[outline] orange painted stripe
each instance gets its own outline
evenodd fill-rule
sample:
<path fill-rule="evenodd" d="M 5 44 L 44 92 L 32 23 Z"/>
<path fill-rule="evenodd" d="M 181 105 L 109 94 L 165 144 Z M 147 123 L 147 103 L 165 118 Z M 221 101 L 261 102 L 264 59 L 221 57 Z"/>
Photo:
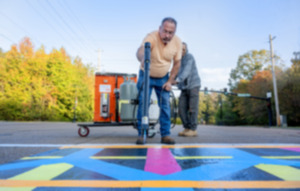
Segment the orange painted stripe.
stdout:
<path fill-rule="evenodd" d="M 263 188 L 275 189 L 284 188 L 300 188 L 300 181 L 164 181 L 160 180 L 156 181 L 106 181 L 72 180 L 53 180 L 49 181 L 45 180 L 36 181 L 32 180 L 0 180 L 0 187 L 77 187 L 100 188 L 143 188 L 205 188 L 233 188 L 256 188 L 254 189 Z"/>
<path fill-rule="evenodd" d="M 60 149 L 75 148 L 300 148 L 300 146 L 298 145 L 246 145 L 241 144 L 225 145 L 207 145 L 203 144 L 205 145 L 76 145 L 66 146 L 60 147 Z"/>

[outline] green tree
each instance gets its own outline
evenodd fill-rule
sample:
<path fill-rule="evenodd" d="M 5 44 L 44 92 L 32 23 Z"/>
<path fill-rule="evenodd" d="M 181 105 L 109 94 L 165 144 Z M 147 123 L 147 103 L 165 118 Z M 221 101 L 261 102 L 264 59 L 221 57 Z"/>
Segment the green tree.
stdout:
<path fill-rule="evenodd" d="M 292 65 L 285 73 L 283 78 L 284 80 L 284 84 L 281 88 L 279 92 L 279 101 L 281 114 L 283 114 L 287 116 L 288 124 L 293 126 L 300 125 L 300 96 L 299 98 L 300 92 L 300 58 L 295 57 L 297 58 L 291 60 L 293 64 Z"/>
<path fill-rule="evenodd" d="M 91 120 L 93 116 L 93 115 L 94 107 L 94 71 L 90 66 L 86 66 L 82 63 L 81 59 L 77 57 L 74 61 L 74 65 L 76 68 L 76 77 L 73 82 L 74 86 L 76 104 L 77 104 L 75 108 L 75 103 L 73 109 L 77 111 L 74 111 L 75 112 L 78 119 L 78 120 L 83 121 L 87 119 Z"/>
<path fill-rule="evenodd" d="M 268 124 L 268 117 L 267 102 L 263 100 L 254 99 L 250 98 L 236 97 L 233 100 L 235 105 L 234 109 L 238 112 L 242 120 L 245 120 L 249 124 L 257 124 L 264 125 Z M 236 89 L 234 90 L 237 92 L 242 93 L 244 92 L 249 93 L 253 96 L 265 98 L 266 97 L 266 93 L 272 89 L 272 75 L 270 71 L 266 70 L 264 71 L 257 71 L 251 80 L 241 80 Z"/>
<path fill-rule="evenodd" d="M 18 50 L 16 45 L 13 45 L 10 51 L 6 52 L 4 57 L 1 57 L 0 63 L 1 61 L 0 80 L 1 85 L 0 102 L 0 118 L 9 120 L 18 119 L 22 118 L 23 114 L 22 109 L 26 102 L 28 98 L 28 94 L 26 94 L 26 81 L 27 83 L 26 73 L 24 73 L 24 69 L 21 67 L 25 64 L 22 61 L 23 57 Z"/>
<path fill-rule="evenodd" d="M 240 56 L 239 56 L 236 68 L 231 70 L 229 82 L 228 86 L 229 85 L 231 89 L 234 89 L 241 79 L 247 80 L 251 80 L 257 71 L 266 70 L 270 70 L 271 67 L 270 62 L 270 52 L 266 50 L 262 50 L 256 51 L 258 50 L 252 50 Z M 274 55 L 275 59 L 278 64 L 278 65 L 282 66 L 282 62 L 280 58 L 276 55 Z"/>
<path fill-rule="evenodd" d="M 212 93 L 207 95 L 204 95 L 204 93 L 200 93 L 199 100 L 200 98 L 199 105 L 199 118 L 205 121 L 206 124 L 215 124 L 216 120 L 215 118 L 215 114 L 217 110 L 217 95 L 216 93 Z"/>
<path fill-rule="evenodd" d="M 266 50 L 252 50 L 239 57 L 236 68 L 232 70 L 230 74 L 229 85 L 232 92 L 239 93 L 249 93 L 254 96 L 262 97 L 266 97 L 266 92 L 272 91 L 272 77 L 270 72 L 271 68 L 270 57 L 270 52 Z M 236 113 L 241 119 L 235 123 L 260 124 L 267 124 L 268 118 L 267 112 L 266 105 L 263 101 L 259 100 L 246 98 L 232 97 L 231 102 L 232 107 L 233 111 L 230 113 Z M 282 77 L 283 65 L 280 57 L 275 55 L 275 59 L 277 63 L 276 72 L 278 78 Z M 278 83 L 279 86 L 282 83 Z"/>
<path fill-rule="evenodd" d="M 234 97 L 232 96 L 227 96 L 221 95 L 219 101 L 219 105 L 218 109 L 216 113 L 216 123 L 219 125 L 241 125 L 245 124 L 245 120 L 242 120 L 238 112 L 234 110 L 235 106 L 233 101 Z M 220 103 L 221 100 L 221 105 Z"/>
<path fill-rule="evenodd" d="M 69 121 L 73 119 L 73 114 L 75 111 L 75 100 L 78 99 L 79 103 L 77 108 L 78 112 L 77 118 L 83 121 L 91 120 L 93 113 L 93 94 L 94 82 L 93 69 L 83 64 L 78 57 L 72 62 L 70 57 L 62 47 L 60 50 L 53 49 L 48 55 L 45 51 L 43 46 L 35 52 L 33 46 L 29 38 L 24 38 L 19 45 L 13 45 L 9 51 L 0 54 L 0 120 L 65 120 Z"/>

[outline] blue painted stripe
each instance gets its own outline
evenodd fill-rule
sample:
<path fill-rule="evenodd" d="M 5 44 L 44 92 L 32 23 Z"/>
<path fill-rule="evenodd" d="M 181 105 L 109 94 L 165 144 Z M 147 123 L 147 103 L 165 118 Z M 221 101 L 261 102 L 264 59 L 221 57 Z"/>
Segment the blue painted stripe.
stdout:
<path fill-rule="evenodd" d="M 110 177 L 119 180 L 164 180 L 164 176 L 156 174 L 142 170 L 132 168 L 115 164 L 99 160 L 89 159 L 90 160 L 80 161 L 71 161 L 73 165 L 81 168 L 99 173 Z"/>
<path fill-rule="evenodd" d="M 75 160 L 83 160 L 88 159 L 92 156 L 103 150 L 103 148 L 95 148 L 97 149 L 91 148 L 87 148 L 89 149 L 83 149 L 68 155 L 65 158 L 64 156 L 64 160 L 72 161 Z"/>

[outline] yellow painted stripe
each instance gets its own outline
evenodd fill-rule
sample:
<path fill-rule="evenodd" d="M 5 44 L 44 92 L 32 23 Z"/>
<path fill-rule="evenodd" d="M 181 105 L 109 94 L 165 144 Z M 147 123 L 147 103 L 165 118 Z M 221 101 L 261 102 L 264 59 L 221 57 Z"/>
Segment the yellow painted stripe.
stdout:
<path fill-rule="evenodd" d="M 231 159 L 234 157 L 230 156 L 175 156 L 174 158 L 178 160 L 183 160 L 198 159 Z"/>
<path fill-rule="evenodd" d="M 0 187 L 0 191 L 31 191 L 35 189 L 35 187 L 18 187 L 20 188 L 12 187 Z"/>
<path fill-rule="evenodd" d="M 42 159 L 59 159 L 64 157 L 60 156 L 33 156 L 31 157 L 24 157 L 20 159 L 23 160 L 27 160 Z"/>
<path fill-rule="evenodd" d="M 259 169 L 269 173 L 280 178 L 284 180 L 292 181 L 296 181 L 296 180 L 300 182 L 300 170 L 296 168 L 290 167 L 292 166 L 276 165 L 261 164 L 254 166 Z"/>
<path fill-rule="evenodd" d="M 300 159 L 300 156 L 262 156 L 262 158 L 275 159 Z"/>
<path fill-rule="evenodd" d="M 76 148 L 292 148 L 290 147 L 296 148 L 300 148 L 300 146 L 298 145 L 245 145 L 241 144 L 243 145 L 78 145 L 64 146 L 59 149 Z"/>
<path fill-rule="evenodd" d="M 257 189 L 262 188 L 276 189 L 281 188 L 300 188 L 300 181 L 171 181 L 164 181 L 160 180 L 156 181 L 117 181 L 113 180 L 109 181 L 93 180 L 65 180 L 39 181 L 11 180 L 0 180 L 0 186 L 3 187 L 75 187 L 98 188 L 160 188 L 212 188 L 216 189 L 221 188 L 232 188 L 230 189 L 239 188 L 253 188 Z"/>
<path fill-rule="evenodd" d="M 141 159 L 145 159 L 148 157 L 144 156 L 94 156 L 89 158 L 94 159 L 119 159 L 126 160 Z"/>
<path fill-rule="evenodd" d="M 58 163 L 60 164 L 42 165 L 40 166 L 24 173 L 18 175 L 11 178 L 11 180 L 50 180 L 55 177 L 59 175 L 73 167 L 74 166 L 66 163 Z"/>

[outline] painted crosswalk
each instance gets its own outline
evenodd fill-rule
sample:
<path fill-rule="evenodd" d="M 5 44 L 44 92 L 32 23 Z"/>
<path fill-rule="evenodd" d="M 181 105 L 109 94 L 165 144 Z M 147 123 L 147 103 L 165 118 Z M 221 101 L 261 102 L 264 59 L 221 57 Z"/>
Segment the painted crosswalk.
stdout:
<path fill-rule="evenodd" d="M 196 144 L 192 145 L 144 145 L 140 146 L 134 145 L 62 145 L 58 148 L 32 156 L 25 157 L 13 162 L 0 165 L 0 190 L 23 190 L 30 191 L 53 190 L 65 191 L 70 190 L 139 190 L 143 191 L 152 190 L 180 190 L 184 191 L 239 190 L 287 190 L 291 191 L 300 190 L 300 145 L 248 145 L 244 144 L 226 145 L 209 145 Z"/>

